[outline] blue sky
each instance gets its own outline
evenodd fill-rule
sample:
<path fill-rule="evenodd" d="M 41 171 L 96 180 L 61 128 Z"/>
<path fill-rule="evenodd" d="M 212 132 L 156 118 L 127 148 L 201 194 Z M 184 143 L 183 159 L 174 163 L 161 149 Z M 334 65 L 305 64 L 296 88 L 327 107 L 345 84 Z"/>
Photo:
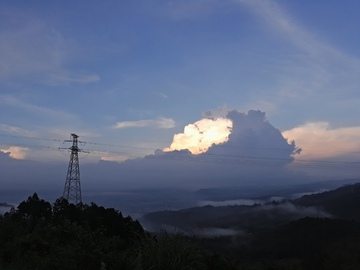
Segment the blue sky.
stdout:
<path fill-rule="evenodd" d="M 335 158 L 358 162 L 360 131 L 360 34 L 359 1 L 245 1 L 210 1 L 1 1 L 0 9 L 0 149 L 16 158 L 28 160 L 63 162 L 69 161 L 56 148 L 65 147 L 61 140 L 68 139 L 70 133 L 79 134 L 80 140 L 117 146 L 86 144 L 84 148 L 100 151 L 89 155 L 83 162 L 95 162 L 111 157 L 120 161 L 130 157 L 141 157 L 170 146 L 174 135 L 184 132 L 184 127 L 203 119 L 202 112 L 225 107 L 242 111 L 259 110 L 264 111 L 270 123 L 303 150 L 296 158 L 326 159 Z"/>

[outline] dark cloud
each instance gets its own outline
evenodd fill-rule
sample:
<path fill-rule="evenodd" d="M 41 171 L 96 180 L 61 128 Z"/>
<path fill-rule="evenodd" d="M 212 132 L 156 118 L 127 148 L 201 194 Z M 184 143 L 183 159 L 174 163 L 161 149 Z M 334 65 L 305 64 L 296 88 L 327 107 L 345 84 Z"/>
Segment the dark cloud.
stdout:
<path fill-rule="evenodd" d="M 59 181 L 66 178 L 66 173 L 67 165 L 25 160 L 11 158 L 8 153 L 4 153 L 0 151 L 0 166 L 1 188 L 8 190 L 39 190 L 57 188 L 61 185 L 62 187 L 65 181 Z"/>
<path fill-rule="evenodd" d="M 158 187 L 197 188 L 217 186 L 240 186 L 246 184 L 253 184 L 257 185 L 265 183 L 269 185 L 285 183 L 304 177 L 300 175 L 295 175 L 285 167 L 294 160 L 293 155 L 300 151 L 293 142 L 289 143 L 282 135 L 280 131 L 274 127 L 266 120 L 265 113 L 251 110 L 247 113 L 233 110 L 227 113 L 227 118 L 231 119 L 233 123 L 232 131 L 227 142 L 210 147 L 208 151 L 199 155 L 193 155 L 187 150 L 165 152 L 158 150 L 152 155 L 141 158 L 126 161 L 120 164 L 105 162 L 101 162 L 96 166 L 87 166 L 88 176 L 101 175 L 101 180 L 109 185 L 116 185 L 126 187 Z M 206 115 L 210 117 L 211 112 Z"/>
<path fill-rule="evenodd" d="M 233 121 L 233 126 L 232 131 L 229 136 L 229 140 L 221 145 L 214 146 L 210 149 L 210 153 L 230 153 L 242 156 L 258 157 L 278 159 L 285 159 L 289 162 L 293 161 L 293 155 L 300 152 L 302 150 L 295 146 L 295 142 L 289 142 L 282 136 L 281 132 L 269 123 L 266 118 L 264 112 L 251 110 L 247 114 L 236 110 L 233 110 L 227 113 L 227 118 Z"/>

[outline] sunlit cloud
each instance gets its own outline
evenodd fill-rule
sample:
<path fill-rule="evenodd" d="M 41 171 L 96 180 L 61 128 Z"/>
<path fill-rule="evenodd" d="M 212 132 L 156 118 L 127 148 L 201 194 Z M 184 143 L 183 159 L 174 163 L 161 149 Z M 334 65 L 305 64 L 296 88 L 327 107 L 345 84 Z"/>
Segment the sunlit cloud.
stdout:
<path fill-rule="evenodd" d="M 148 127 L 152 128 L 167 129 L 175 127 L 175 122 L 173 119 L 169 118 L 159 117 L 158 119 L 154 120 L 147 120 L 133 121 L 117 122 L 116 125 L 112 126 L 113 129 L 137 128 Z"/>
<path fill-rule="evenodd" d="M 317 159 L 337 157 L 354 154 L 360 151 L 360 127 L 352 127 L 333 129 L 329 129 L 329 123 L 325 122 L 319 122 L 315 123 L 309 123 L 289 130 L 282 133 L 284 137 L 291 141 L 294 140 L 298 146 L 302 148 L 301 154 L 295 156 L 295 159 Z"/>
<path fill-rule="evenodd" d="M 10 153 L 9 156 L 15 159 L 25 159 L 26 155 L 27 155 L 27 151 L 31 149 L 28 148 L 15 146 L 12 146 L 8 149 L 0 149 L 1 152 L 6 153 Z"/>
<path fill-rule="evenodd" d="M 214 120 L 212 119 L 203 119 L 192 124 L 187 125 L 184 129 L 184 133 L 174 134 L 173 141 L 169 148 L 166 148 L 162 151 L 169 151 L 187 149 L 193 154 L 199 154 L 207 151 L 210 146 L 214 144 L 219 144 L 227 141 L 228 137 L 231 132 L 232 125 L 232 121 L 228 119 L 224 118 L 218 118 Z"/>

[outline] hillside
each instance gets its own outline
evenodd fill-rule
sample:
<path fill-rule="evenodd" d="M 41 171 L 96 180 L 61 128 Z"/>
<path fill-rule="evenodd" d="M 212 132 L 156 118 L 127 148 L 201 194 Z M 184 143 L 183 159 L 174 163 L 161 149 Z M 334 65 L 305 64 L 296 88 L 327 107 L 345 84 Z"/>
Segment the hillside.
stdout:
<path fill-rule="evenodd" d="M 240 198 L 245 199 L 265 197 L 268 198 L 275 196 L 279 196 L 287 198 L 291 198 L 294 194 L 314 193 L 323 190 L 332 190 L 336 189 L 345 185 L 353 184 L 359 182 L 359 179 L 345 179 L 343 180 L 337 180 L 321 181 L 302 184 L 296 184 L 281 186 L 252 185 L 237 187 L 209 188 L 205 189 L 201 189 L 195 192 L 196 196 L 201 199 L 206 200 L 212 200 L 216 201 L 227 200 L 235 200 Z"/>
<path fill-rule="evenodd" d="M 163 228 L 180 230 L 188 233 L 208 228 L 215 228 L 239 230 L 247 232 L 252 232 L 272 229 L 285 224 L 291 221 L 306 217 L 322 217 L 335 218 L 360 221 L 360 183 L 344 186 L 333 190 L 311 195 L 306 195 L 293 201 L 270 202 L 262 205 L 256 204 L 249 206 L 239 205 L 215 207 L 210 205 L 201 207 L 190 208 L 177 211 L 160 211 L 146 214 L 144 217 L 144 222 L 150 222 L 154 230 Z"/>
<path fill-rule="evenodd" d="M 145 232 L 140 224 L 112 208 L 99 207 L 95 203 L 75 206 L 60 198 L 53 204 L 38 198 L 36 193 L 18 206 L 0 218 L 0 269 L 166 269 L 225 269 L 242 270 L 247 269 L 270 270 L 297 269 L 301 270 L 324 269 L 358 269 L 360 253 L 360 222 L 323 217 L 329 214 L 319 210 L 320 207 L 309 206 L 314 199 L 320 206 L 322 201 L 332 206 L 334 199 L 340 204 L 349 191 L 357 194 L 359 185 L 343 187 L 331 192 L 302 197 L 294 203 L 289 201 L 271 202 L 263 205 L 218 207 L 208 206 L 192 208 L 176 211 L 165 211 L 148 214 L 148 218 L 167 226 L 173 226 L 184 231 L 186 234 L 171 234 L 165 231 L 152 234 Z"/>
<path fill-rule="evenodd" d="M 320 207 L 327 212 L 331 213 L 332 216 L 336 218 L 360 221 L 360 183 L 350 185 L 346 185 L 335 190 L 309 195 L 302 196 L 301 198 L 294 200 L 294 204 L 298 206 L 302 206 L 307 207 L 311 206 Z"/>
<path fill-rule="evenodd" d="M 324 212 L 319 211 L 313 207 L 297 206 L 285 201 L 280 203 L 274 202 L 263 205 L 256 204 L 251 206 L 228 206 L 218 207 L 208 206 L 185 209 L 178 211 L 162 211 L 145 214 L 144 219 L 151 222 L 153 226 L 153 230 L 164 228 L 168 230 L 178 230 L 191 234 L 201 234 L 201 230 L 205 230 L 217 228 L 224 229 L 228 229 L 247 232 L 254 232 L 272 229 L 276 228 L 289 222 L 304 217 L 329 217 L 330 215 Z"/>

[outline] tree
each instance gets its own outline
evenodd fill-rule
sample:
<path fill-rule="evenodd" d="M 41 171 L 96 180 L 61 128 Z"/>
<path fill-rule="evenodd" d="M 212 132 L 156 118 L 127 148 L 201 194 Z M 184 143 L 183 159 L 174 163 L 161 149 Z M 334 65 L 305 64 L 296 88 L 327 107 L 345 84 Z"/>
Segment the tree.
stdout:
<path fill-rule="evenodd" d="M 20 203 L 18 207 L 18 212 L 27 219 L 36 218 L 50 219 L 52 215 L 52 208 L 50 203 L 42 199 L 40 200 L 37 194 L 35 193 L 34 192 L 33 196 L 29 196 L 27 200 Z"/>

